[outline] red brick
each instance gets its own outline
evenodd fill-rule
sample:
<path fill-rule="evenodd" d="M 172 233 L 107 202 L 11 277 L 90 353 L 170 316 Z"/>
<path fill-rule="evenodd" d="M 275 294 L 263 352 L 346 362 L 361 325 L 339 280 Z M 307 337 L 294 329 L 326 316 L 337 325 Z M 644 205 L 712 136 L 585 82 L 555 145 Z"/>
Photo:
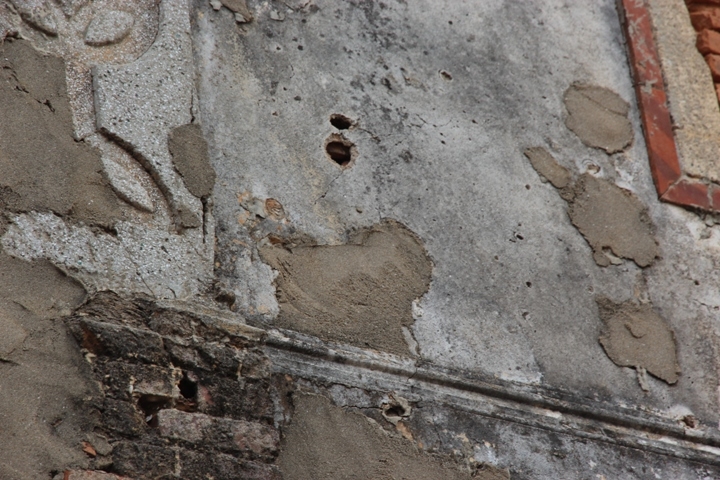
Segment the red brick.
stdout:
<path fill-rule="evenodd" d="M 708 189 L 708 185 L 695 180 L 686 179 L 682 179 L 675 184 L 662 196 L 662 200 L 671 203 L 682 206 L 697 208 L 704 210 L 710 210 L 711 206 Z"/>
<path fill-rule="evenodd" d="M 706 7 L 709 5 L 720 5 L 720 0 L 685 0 L 685 2 L 688 6 L 691 11 L 699 6 L 702 7 Z"/>
<path fill-rule="evenodd" d="M 712 184 L 710 188 L 711 204 L 713 211 L 720 211 L 720 185 Z"/>
<path fill-rule="evenodd" d="M 712 30 L 704 30 L 697 35 L 697 41 L 696 45 L 698 50 L 704 55 L 713 53 L 720 54 L 720 33 Z"/>
<path fill-rule="evenodd" d="M 128 477 L 125 477 L 100 471 L 82 470 L 67 470 L 63 472 L 62 476 L 56 476 L 55 479 L 68 480 L 133 480 Z"/>
<path fill-rule="evenodd" d="M 720 29 L 720 7 L 703 6 L 701 7 L 696 7 L 691 11 L 690 16 L 691 21 L 695 30 L 699 32 L 703 30 L 715 30 Z"/>
<path fill-rule="evenodd" d="M 652 175 L 659 196 L 663 195 L 671 185 L 677 181 L 681 173 L 664 86 L 659 58 L 654 41 L 653 29 L 645 2 L 638 2 L 631 0 L 621 0 L 624 8 L 625 17 L 623 24 L 629 48 L 629 57 L 635 79 L 636 89 Z"/>
<path fill-rule="evenodd" d="M 714 54 L 710 54 L 705 56 L 706 63 L 707 63 L 710 69 L 712 76 L 715 81 L 720 81 L 720 55 Z"/>
<path fill-rule="evenodd" d="M 246 453 L 253 457 L 259 457 L 272 458 L 277 452 L 279 441 L 279 433 L 273 428 L 263 423 L 214 417 L 200 413 L 189 413 L 171 409 L 165 409 L 157 413 L 159 431 L 161 435 L 167 438 L 183 441 L 197 446 L 212 445 L 218 449 L 233 452 Z"/>

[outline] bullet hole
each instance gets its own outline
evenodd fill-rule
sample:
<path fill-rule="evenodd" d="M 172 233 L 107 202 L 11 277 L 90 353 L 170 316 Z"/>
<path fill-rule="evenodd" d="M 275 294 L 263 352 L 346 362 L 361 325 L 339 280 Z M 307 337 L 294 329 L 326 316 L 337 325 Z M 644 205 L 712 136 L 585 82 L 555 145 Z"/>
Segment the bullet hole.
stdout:
<path fill-rule="evenodd" d="M 402 405 L 393 405 L 391 406 L 385 410 L 385 414 L 388 416 L 395 417 L 403 417 L 407 415 L 406 410 Z"/>
<path fill-rule="evenodd" d="M 330 122 L 333 126 L 339 130 L 344 130 L 348 129 L 354 125 L 351 119 L 341 114 L 332 114 L 330 118 Z"/>
<path fill-rule="evenodd" d="M 529 190 L 531 189 L 531 186 L 528 184 L 526 184 L 525 187 L 528 191 Z"/>
<path fill-rule="evenodd" d="M 305 48 L 301 45 L 298 45 L 297 48 L 297 49 L 301 51 Z"/>
<path fill-rule="evenodd" d="M 526 285 L 528 288 L 532 287 L 532 282 L 528 281 L 527 283 L 526 281 Z"/>
<path fill-rule="evenodd" d="M 165 397 L 154 395 L 142 395 L 138 400 L 138 405 L 143 412 L 146 422 L 150 427 L 155 428 L 158 426 L 157 413 L 162 409 L 168 408 L 170 405 L 169 399 Z"/>
<path fill-rule="evenodd" d="M 442 70 L 439 72 L 443 79 L 444 79 L 449 81 L 453 79 L 452 75 L 448 72 L 444 70 Z"/>
<path fill-rule="evenodd" d="M 301 101 L 301 97 L 299 96 L 295 96 L 294 99 L 296 101 Z"/>
<path fill-rule="evenodd" d="M 697 286 L 701 284 L 700 283 L 698 280 L 694 280 L 694 284 Z"/>
<path fill-rule="evenodd" d="M 330 159 L 342 168 L 348 168 L 352 166 L 357 155 L 357 150 L 354 144 L 340 135 L 336 134 L 332 134 L 326 141 L 325 146 L 325 150 Z"/>

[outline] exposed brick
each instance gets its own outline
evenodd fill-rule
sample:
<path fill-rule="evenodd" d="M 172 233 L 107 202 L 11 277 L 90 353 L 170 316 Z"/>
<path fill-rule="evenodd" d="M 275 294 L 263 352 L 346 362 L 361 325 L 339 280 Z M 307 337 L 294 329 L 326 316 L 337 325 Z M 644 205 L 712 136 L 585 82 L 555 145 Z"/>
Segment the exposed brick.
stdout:
<path fill-rule="evenodd" d="M 199 373 L 198 392 L 198 411 L 215 416 L 225 416 L 242 419 L 262 419 L 270 421 L 273 419 L 273 403 L 270 391 L 271 387 L 268 381 L 244 379 L 236 380 L 203 373 Z"/>
<path fill-rule="evenodd" d="M 277 453 L 279 441 L 279 435 L 275 429 L 267 425 L 255 422 L 214 417 L 199 413 L 188 413 L 171 409 L 162 410 L 157 414 L 159 431 L 162 436 L 175 440 L 179 440 L 197 446 L 210 446 L 224 451 L 243 454 L 253 457 L 272 459 Z"/>
<path fill-rule="evenodd" d="M 209 478 L 222 479 L 267 480 L 282 480 L 282 476 L 276 466 L 249 461 L 243 461 L 226 454 L 201 453 L 185 450 L 180 450 L 180 475 L 183 480 L 204 480 Z"/>
<path fill-rule="evenodd" d="M 102 415 L 102 419 L 103 427 L 121 434 L 129 436 L 139 436 L 143 434 L 147 428 L 145 420 L 140 412 L 129 402 L 106 398 L 104 404 L 104 409 Z"/>
<path fill-rule="evenodd" d="M 106 395 L 118 399 L 131 400 L 133 394 L 145 395 L 152 395 L 170 398 L 177 396 L 176 385 L 180 378 L 181 374 L 177 369 L 171 369 L 152 365 L 134 364 L 112 361 L 97 366 L 102 379 Z"/>
<path fill-rule="evenodd" d="M 716 81 L 720 80 L 720 55 L 714 54 L 705 55 L 705 59 L 710 69 L 713 79 Z"/>
<path fill-rule="evenodd" d="M 132 480 L 131 478 L 100 471 L 86 470 L 66 470 L 61 474 L 57 475 L 53 480 Z"/>
<path fill-rule="evenodd" d="M 134 442 L 121 442 L 114 446 L 113 455 L 113 471 L 119 474 L 129 476 L 139 480 L 174 477 L 177 465 L 176 452 L 170 448 Z M 189 478 L 183 475 L 183 479 Z"/>
<path fill-rule="evenodd" d="M 691 22 L 696 31 L 709 30 L 716 30 L 720 28 L 720 7 L 703 6 L 694 7 L 690 13 Z"/>
<path fill-rule="evenodd" d="M 231 346 L 223 344 L 217 344 L 202 342 L 188 344 L 171 339 L 165 339 L 165 344 L 168 352 L 174 364 L 186 369 L 197 370 L 204 370 L 210 372 L 215 372 L 233 378 L 237 378 L 240 369 L 242 358 L 241 352 Z"/>
<path fill-rule="evenodd" d="M 701 54 L 705 55 L 713 53 L 716 54 L 720 54 L 720 33 L 712 30 L 704 30 L 698 34 L 697 41 L 696 45 Z"/>
<path fill-rule="evenodd" d="M 115 359 L 125 359 L 131 361 L 137 361 L 159 365 L 168 365 L 169 361 L 164 349 L 162 338 L 156 333 L 136 328 L 101 322 L 88 318 L 80 318 L 77 322 L 71 325 L 71 330 L 82 347 L 99 356 L 105 356 Z"/>
<path fill-rule="evenodd" d="M 641 117 L 653 179 L 659 196 L 662 196 L 681 175 L 681 171 L 663 82 L 657 80 L 663 78 L 658 53 L 655 47 L 653 29 L 646 3 L 629 0 L 621 0 L 626 19 L 623 24 L 628 42 L 630 62 L 635 79 L 636 93 L 639 100 Z"/>
<path fill-rule="evenodd" d="M 710 210 L 710 199 L 708 193 L 708 185 L 694 180 L 684 179 L 679 181 L 674 185 L 662 196 L 662 200 L 679 205 L 692 207 L 706 210 Z"/>

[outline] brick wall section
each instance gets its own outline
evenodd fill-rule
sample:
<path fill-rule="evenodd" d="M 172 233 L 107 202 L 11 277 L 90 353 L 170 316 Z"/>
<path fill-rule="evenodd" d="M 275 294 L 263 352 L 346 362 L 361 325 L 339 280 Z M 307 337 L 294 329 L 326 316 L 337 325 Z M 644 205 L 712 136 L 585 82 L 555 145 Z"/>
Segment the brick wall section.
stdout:
<path fill-rule="evenodd" d="M 55 478 L 65 480 L 101 480 L 175 478 L 187 480 L 212 478 L 216 480 L 237 479 L 277 480 L 282 477 L 274 465 L 280 438 L 274 419 L 281 406 L 282 379 L 271 376 L 267 359 L 259 348 L 262 339 L 252 329 L 220 324 L 209 317 L 159 307 L 148 299 L 123 299 L 109 292 L 97 295 L 68 320 L 68 326 L 81 347 L 102 392 L 88 402 L 88 408 L 97 413 L 98 427 L 94 435 L 110 448 L 96 448 L 90 441 L 82 448 L 92 459 L 93 470 L 67 470 Z"/>
<path fill-rule="evenodd" d="M 702 1 L 698 0 L 686 0 L 692 24 L 695 29 L 698 33 L 697 40 L 697 47 L 701 54 L 703 54 L 712 74 L 716 88 L 716 92 L 720 98 L 720 3 L 716 1 L 706 0 Z"/>

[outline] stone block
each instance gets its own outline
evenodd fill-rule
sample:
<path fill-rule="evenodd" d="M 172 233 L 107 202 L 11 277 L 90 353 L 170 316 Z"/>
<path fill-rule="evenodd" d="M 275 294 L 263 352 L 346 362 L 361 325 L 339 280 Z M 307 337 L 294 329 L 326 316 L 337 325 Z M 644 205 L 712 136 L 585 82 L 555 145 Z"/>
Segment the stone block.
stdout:
<path fill-rule="evenodd" d="M 122 475 L 126 475 L 138 480 L 165 478 L 173 478 L 176 471 L 176 452 L 169 448 L 149 444 L 130 442 L 121 442 L 114 446 L 113 457 L 113 470 Z M 188 479 L 192 478 L 184 474 L 182 478 Z M 202 475 L 193 478 L 207 478 Z"/>

